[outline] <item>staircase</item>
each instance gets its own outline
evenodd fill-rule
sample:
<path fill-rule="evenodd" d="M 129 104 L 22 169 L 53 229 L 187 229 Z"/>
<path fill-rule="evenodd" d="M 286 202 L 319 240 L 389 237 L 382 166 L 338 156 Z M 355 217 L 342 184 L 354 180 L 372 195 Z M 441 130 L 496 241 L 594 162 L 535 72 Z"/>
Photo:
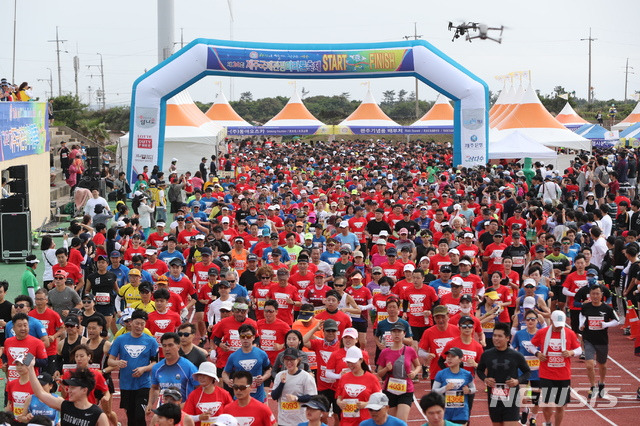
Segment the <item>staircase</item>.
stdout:
<path fill-rule="evenodd" d="M 63 215 L 59 214 L 58 208 L 63 206 L 73 199 L 70 196 L 70 188 L 65 181 L 64 174 L 61 167 L 59 153 L 62 141 L 67 141 L 67 148 L 71 149 L 72 145 L 77 144 L 86 147 L 96 147 L 100 148 L 102 153 L 103 146 L 96 142 L 90 140 L 81 134 L 66 126 L 54 126 L 49 128 L 50 136 L 50 152 L 52 159 L 52 163 L 55 168 L 56 176 L 54 183 L 56 187 L 50 187 L 51 213 L 51 221 L 59 221 L 68 219 L 68 215 Z"/>

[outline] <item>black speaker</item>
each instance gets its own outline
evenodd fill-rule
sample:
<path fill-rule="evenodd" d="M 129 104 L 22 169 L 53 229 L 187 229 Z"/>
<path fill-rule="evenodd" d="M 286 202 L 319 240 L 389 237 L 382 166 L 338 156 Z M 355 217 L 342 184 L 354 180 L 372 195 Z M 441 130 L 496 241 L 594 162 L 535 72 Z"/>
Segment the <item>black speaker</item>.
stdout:
<path fill-rule="evenodd" d="M 100 155 L 99 150 L 100 149 L 95 147 L 91 147 L 86 149 L 86 154 L 87 158 L 92 158 L 90 157 L 98 158 Z"/>
<path fill-rule="evenodd" d="M 2 261 L 25 259 L 31 250 L 31 235 L 30 212 L 21 212 L 19 213 L 2 213 L 0 216 L 0 242 Z"/>
<path fill-rule="evenodd" d="M 25 197 L 21 195 L 17 196 L 11 196 L 7 198 L 0 199 L 0 212 L 5 213 L 22 212 L 26 210 L 25 201 Z"/>
<path fill-rule="evenodd" d="M 8 168 L 9 176 L 10 179 L 22 179 L 26 180 L 27 176 L 27 165 L 16 165 L 18 166 L 13 166 Z"/>
<path fill-rule="evenodd" d="M 28 185 L 26 180 L 22 178 L 23 179 L 17 180 L 13 180 L 8 183 L 9 187 L 11 193 L 18 194 L 26 194 Z"/>

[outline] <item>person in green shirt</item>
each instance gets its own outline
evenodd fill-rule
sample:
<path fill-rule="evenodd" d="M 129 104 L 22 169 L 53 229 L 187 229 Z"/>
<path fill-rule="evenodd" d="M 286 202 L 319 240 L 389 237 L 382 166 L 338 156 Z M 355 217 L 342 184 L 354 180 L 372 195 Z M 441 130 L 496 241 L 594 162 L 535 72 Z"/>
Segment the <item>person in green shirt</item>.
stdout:
<path fill-rule="evenodd" d="M 29 295 L 35 301 L 35 292 L 39 287 L 37 276 L 35 270 L 39 262 L 36 255 L 31 254 L 26 257 L 26 269 L 22 276 L 21 282 L 22 282 L 22 295 Z"/>

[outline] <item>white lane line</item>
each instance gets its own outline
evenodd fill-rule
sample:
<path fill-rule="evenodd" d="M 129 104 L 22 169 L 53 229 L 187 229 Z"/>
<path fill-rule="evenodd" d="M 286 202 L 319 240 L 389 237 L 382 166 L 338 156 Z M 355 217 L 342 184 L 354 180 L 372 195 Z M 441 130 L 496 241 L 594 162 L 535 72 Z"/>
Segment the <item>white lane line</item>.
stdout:
<path fill-rule="evenodd" d="M 611 421 L 606 417 L 599 412 L 594 409 L 589 403 L 572 388 L 571 387 L 571 391 L 577 399 L 594 413 L 600 417 L 605 421 L 610 424 L 614 426 L 617 426 L 617 424 Z"/>
<path fill-rule="evenodd" d="M 413 396 L 414 403 L 417 408 L 419 413 L 422 415 L 425 420 L 427 420 L 427 418 L 425 414 L 422 411 L 419 405 L 418 401 L 415 396 L 415 392 Z"/>
<path fill-rule="evenodd" d="M 610 360 L 618 366 L 624 371 L 635 379 L 639 382 L 640 382 L 640 378 L 635 375 L 630 371 L 610 356 L 608 356 L 609 361 Z"/>

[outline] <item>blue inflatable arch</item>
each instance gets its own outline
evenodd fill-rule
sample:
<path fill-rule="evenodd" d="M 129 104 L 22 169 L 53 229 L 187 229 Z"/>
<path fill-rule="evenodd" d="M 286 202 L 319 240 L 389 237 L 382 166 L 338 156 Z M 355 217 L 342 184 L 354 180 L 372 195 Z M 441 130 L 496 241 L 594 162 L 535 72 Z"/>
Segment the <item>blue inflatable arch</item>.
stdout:
<path fill-rule="evenodd" d="M 302 79 L 321 79 L 415 77 L 454 101 L 454 165 L 474 166 L 488 163 L 488 85 L 479 78 L 427 42 L 421 40 L 377 43 L 333 44 L 278 44 L 196 39 L 136 80 L 133 85 L 128 153 L 126 166 L 130 182 L 134 182 L 144 166 L 163 166 L 166 100 L 207 76 Z"/>

